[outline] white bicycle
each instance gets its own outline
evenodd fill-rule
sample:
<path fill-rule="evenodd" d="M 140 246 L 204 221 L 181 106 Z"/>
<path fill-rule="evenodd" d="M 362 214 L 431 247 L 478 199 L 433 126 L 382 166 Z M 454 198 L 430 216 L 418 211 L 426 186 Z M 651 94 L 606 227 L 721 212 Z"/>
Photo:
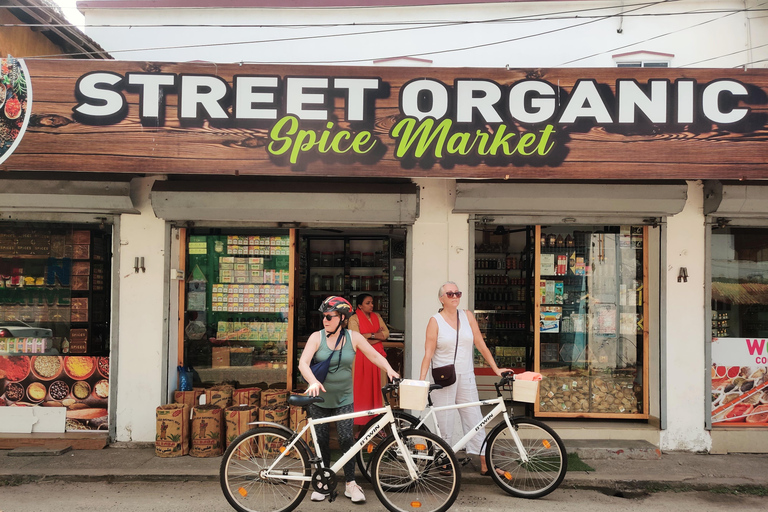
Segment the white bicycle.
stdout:
<path fill-rule="evenodd" d="M 457 498 L 460 488 L 460 471 L 456 457 L 449 445 L 438 436 L 423 430 L 400 430 L 386 397 L 399 387 L 399 379 L 381 389 L 385 398 L 385 407 L 319 419 L 308 418 L 307 423 L 299 433 L 279 424 L 268 422 L 252 423 L 255 427 L 234 440 L 224 453 L 220 468 L 220 480 L 222 491 L 232 507 L 241 512 L 286 512 L 292 510 L 302 502 L 311 484 L 314 491 L 329 495 L 329 502 L 336 498 L 337 474 L 350 459 L 366 446 L 371 438 L 377 437 L 377 448 L 370 454 L 369 477 L 378 498 L 387 509 L 393 512 L 443 512 L 449 509 Z M 315 425 L 364 416 L 377 416 L 370 424 L 368 434 L 362 437 L 329 468 L 323 465 L 315 431 Z M 295 395 L 289 397 L 289 404 L 306 408 L 311 404 L 324 401 L 322 397 Z M 311 432 L 314 452 L 303 438 L 306 432 Z"/>
<path fill-rule="evenodd" d="M 542 422 L 531 418 L 510 416 L 501 389 L 509 390 L 511 398 L 514 374 L 507 371 L 496 385 L 497 397 L 489 400 L 435 407 L 429 397 L 428 406 L 419 418 L 398 409 L 393 412 L 400 429 L 416 429 L 429 432 L 425 422 L 438 411 L 451 410 L 482 405 L 491 405 L 495 406 L 486 416 L 452 447 L 454 452 L 460 451 L 474 436 L 500 414 L 504 417 L 489 433 L 485 441 L 485 455 L 490 474 L 497 485 L 511 495 L 522 498 L 540 498 L 552 492 L 561 484 L 567 471 L 567 455 L 565 446 L 554 430 Z M 370 433 L 370 429 L 379 419 L 374 417 L 361 431 L 359 439 L 369 440 L 365 450 L 357 453 L 357 465 L 365 477 L 370 479 L 372 464 L 372 454 L 381 438 Z M 442 387 L 432 384 L 429 391 Z M 441 435 L 435 420 L 436 434 Z"/>

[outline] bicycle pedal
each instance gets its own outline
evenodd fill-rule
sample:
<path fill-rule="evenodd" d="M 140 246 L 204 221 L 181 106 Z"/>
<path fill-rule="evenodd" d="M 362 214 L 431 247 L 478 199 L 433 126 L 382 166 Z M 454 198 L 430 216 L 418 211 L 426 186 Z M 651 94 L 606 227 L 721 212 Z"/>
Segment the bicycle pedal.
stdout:
<path fill-rule="evenodd" d="M 458 459 L 459 464 L 462 466 L 466 466 L 467 464 L 471 464 L 471 460 L 469 457 L 466 457 Z"/>
<path fill-rule="evenodd" d="M 338 496 L 338 492 L 334 490 L 329 494 L 329 500 L 328 498 L 329 503 L 333 502 L 336 498 Z"/>

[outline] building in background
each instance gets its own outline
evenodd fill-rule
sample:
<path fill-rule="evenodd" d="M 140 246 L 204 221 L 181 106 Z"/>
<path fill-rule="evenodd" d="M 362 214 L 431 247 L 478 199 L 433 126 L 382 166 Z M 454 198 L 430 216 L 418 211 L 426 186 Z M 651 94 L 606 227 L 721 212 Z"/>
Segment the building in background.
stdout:
<path fill-rule="evenodd" d="M 764 404 L 765 364 L 747 357 L 761 357 L 763 260 L 766 214 L 760 181 L 768 177 L 764 156 L 767 23 L 757 3 L 689 2 L 624 5 L 600 2 L 467 2 L 459 4 L 424 2 L 353 7 L 337 4 L 220 3 L 209 8 L 170 0 L 159 3 L 82 1 L 87 33 L 124 64 L 61 68 L 92 99 L 100 94 L 81 80 L 100 70 L 115 77 L 111 85 L 130 99 L 107 120 L 73 107 L 89 103 L 68 90 L 65 105 L 45 107 L 67 125 L 36 128 L 2 166 L 8 170 L 46 172 L 108 177 L 110 194 L 132 200 L 129 208 L 114 207 L 115 245 L 111 348 L 120 376 L 111 393 L 112 437 L 120 441 L 153 441 L 155 408 L 175 390 L 177 363 L 192 364 L 201 380 L 298 386 L 294 364 L 303 338 L 316 326 L 315 306 L 326 294 L 368 292 L 405 342 L 391 340 L 393 350 L 403 350 L 403 374 L 418 374 L 427 320 L 437 310 L 436 289 L 448 279 L 459 283 L 501 365 L 544 372 L 548 379 L 530 412 L 551 421 L 564 438 L 644 439 L 666 450 L 766 451 L 768 428 L 753 421 Z M 323 109 L 330 111 L 328 134 L 371 132 L 388 151 L 352 159 L 311 156 L 267 154 L 270 129 L 268 109 L 310 121 L 299 128 L 322 133 Z M 417 123 L 431 118 L 453 120 L 452 156 L 393 152 L 394 126 L 407 131 L 406 113 Z M 523 143 L 510 158 L 458 154 L 476 141 L 497 137 L 501 125 Z M 743 343 L 748 356 L 721 362 L 719 345 Z M 33 77 L 54 74 L 58 65 L 29 62 Z M 476 372 L 480 392 L 488 391 L 492 378 L 478 360 Z M 32 143 L 51 150 L 56 159 L 35 158 Z M 256 87 L 261 94 L 236 102 L 244 87 Z M 129 192 L 117 194 L 119 178 L 130 179 Z M 120 133 L 121 148 L 111 143 L 109 133 Z M 184 95 L 200 100 L 185 111 Z M 19 210 L 12 219 L 27 221 L 31 214 Z M 742 270 L 722 263 L 749 260 Z M 70 136 L 71 146 L 62 148 L 60 133 Z M 558 115 L 536 117 L 551 106 Z M 240 74 L 255 82 L 234 84 Z"/>

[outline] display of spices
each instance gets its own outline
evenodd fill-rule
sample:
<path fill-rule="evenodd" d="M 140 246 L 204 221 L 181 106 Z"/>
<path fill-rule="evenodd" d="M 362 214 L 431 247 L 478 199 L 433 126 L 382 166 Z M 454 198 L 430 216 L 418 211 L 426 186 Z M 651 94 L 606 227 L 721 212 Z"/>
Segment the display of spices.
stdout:
<path fill-rule="evenodd" d="M 0 59 L 0 160 L 19 137 L 24 127 L 24 119 L 27 114 L 27 80 L 20 62 L 9 55 L 6 59 Z"/>
<path fill-rule="evenodd" d="M 95 367 L 93 358 L 85 356 L 69 356 L 65 358 L 65 367 L 69 376 L 75 379 L 85 378 L 89 376 L 93 373 Z"/>
<path fill-rule="evenodd" d="M 36 356 L 34 363 L 34 370 L 39 376 L 45 379 L 49 379 L 57 376 L 61 370 L 61 359 L 57 356 Z"/>
<path fill-rule="evenodd" d="M 59 380 L 52 383 L 49 389 L 49 394 L 53 400 L 62 400 L 66 398 L 69 394 L 69 386 L 63 381 Z"/>
<path fill-rule="evenodd" d="M 22 399 L 24 395 L 24 387 L 17 383 L 9 383 L 6 387 L 5 392 L 6 398 L 11 401 L 17 401 Z"/>
<path fill-rule="evenodd" d="M 28 396 L 31 401 L 36 402 L 42 401 L 45 398 L 47 391 L 45 387 L 42 383 L 38 382 L 33 382 L 28 386 L 27 393 Z"/>
<path fill-rule="evenodd" d="M 106 378 L 109 376 L 109 357 L 99 357 L 97 360 L 97 366 L 100 374 Z"/>
<path fill-rule="evenodd" d="M 6 379 L 12 382 L 16 382 L 24 379 L 29 374 L 30 368 L 30 361 L 28 356 L 0 356 L 0 370 L 6 374 Z"/>
<path fill-rule="evenodd" d="M 100 380 L 95 384 L 94 389 L 95 394 L 100 398 L 106 399 L 109 395 L 109 384 L 107 380 Z"/>
<path fill-rule="evenodd" d="M 79 399 L 83 399 L 87 398 L 90 393 L 90 386 L 87 382 L 83 381 L 79 381 L 74 383 L 72 390 L 74 396 Z"/>

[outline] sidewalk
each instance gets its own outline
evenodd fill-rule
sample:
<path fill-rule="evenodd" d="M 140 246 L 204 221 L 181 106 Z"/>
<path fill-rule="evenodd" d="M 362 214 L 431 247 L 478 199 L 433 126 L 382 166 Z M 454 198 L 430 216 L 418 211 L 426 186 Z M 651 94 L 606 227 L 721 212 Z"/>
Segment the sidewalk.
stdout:
<path fill-rule="evenodd" d="M 768 455 L 715 455 L 672 452 L 651 460 L 640 460 L 621 458 L 584 460 L 594 471 L 568 471 L 561 488 L 593 489 L 612 494 L 659 490 L 756 489 L 768 492 Z M 140 446 L 118 443 L 101 450 L 76 450 L 57 455 L 27 455 L 23 449 L 0 451 L 0 485 L 45 480 L 88 481 L 159 481 L 217 480 L 221 458 L 198 458 L 187 456 L 175 458 L 159 458 L 154 455 L 154 449 L 144 444 Z M 472 466 L 465 466 L 463 473 L 463 485 L 487 485 L 492 483 L 491 478 L 480 476 Z"/>

